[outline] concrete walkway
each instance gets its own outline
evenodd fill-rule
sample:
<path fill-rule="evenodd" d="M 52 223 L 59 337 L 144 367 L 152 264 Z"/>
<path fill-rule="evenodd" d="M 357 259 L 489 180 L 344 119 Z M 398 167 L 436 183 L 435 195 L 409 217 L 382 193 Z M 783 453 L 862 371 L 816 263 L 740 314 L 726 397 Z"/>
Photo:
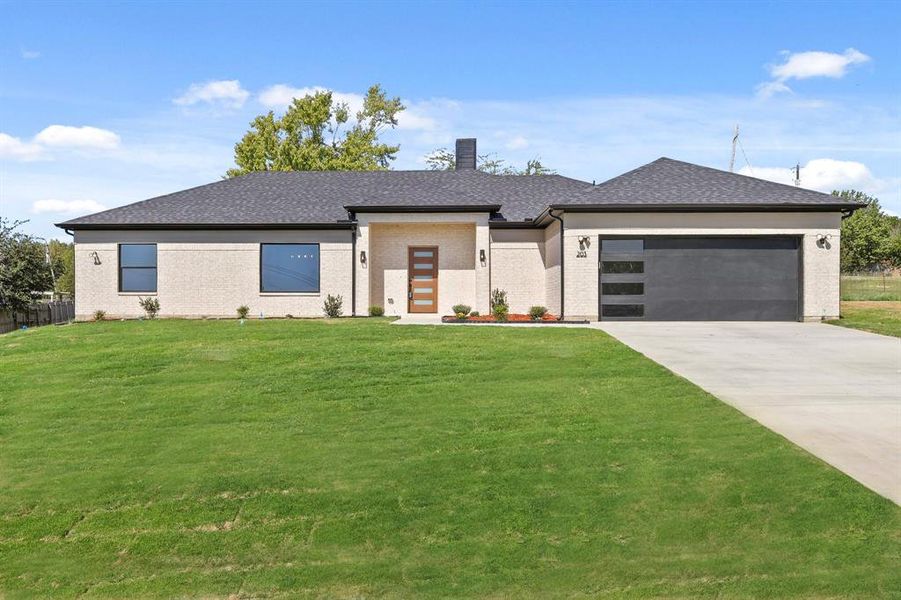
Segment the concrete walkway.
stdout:
<path fill-rule="evenodd" d="M 593 325 L 689 380 L 877 492 L 901 505 L 901 340 L 826 324 L 808 323 L 698 323 L 605 322 Z"/>

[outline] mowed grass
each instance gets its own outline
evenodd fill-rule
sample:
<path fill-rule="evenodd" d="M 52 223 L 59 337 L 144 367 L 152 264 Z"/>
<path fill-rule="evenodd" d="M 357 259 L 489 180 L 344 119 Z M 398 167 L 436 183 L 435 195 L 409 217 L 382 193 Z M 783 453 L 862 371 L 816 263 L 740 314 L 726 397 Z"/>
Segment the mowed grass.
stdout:
<path fill-rule="evenodd" d="M 901 275 L 858 275 L 842 274 L 840 281 L 841 301 L 892 301 L 901 302 Z"/>
<path fill-rule="evenodd" d="M 828 321 L 833 324 L 901 338 L 901 302 L 877 301 L 873 302 L 841 302 L 841 319 Z"/>
<path fill-rule="evenodd" d="M 604 334 L 596 330 L 392 326 L 386 320 L 272 321 L 199 321 L 111 322 L 36 329 L 0 337 L 0 597 L 456 597 L 898 597 L 900 508 Z"/>

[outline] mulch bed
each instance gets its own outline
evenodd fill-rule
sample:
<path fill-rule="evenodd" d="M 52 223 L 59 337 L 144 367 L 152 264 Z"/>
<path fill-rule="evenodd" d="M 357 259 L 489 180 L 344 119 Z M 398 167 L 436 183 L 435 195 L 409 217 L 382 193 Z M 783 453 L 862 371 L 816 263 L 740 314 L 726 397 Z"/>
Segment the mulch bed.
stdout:
<path fill-rule="evenodd" d="M 583 321 L 562 321 L 556 316 L 551 314 L 547 314 L 539 321 L 533 320 L 529 314 L 509 314 L 506 323 L 513 323 L 551 324 L 570 323 L 583 323 Z M 459 319 L 455 316 L 446 316 L 442 317 L 442 322 L 447 323 L 471 323 L 475 324 L 484 323 L 498 323 L 493 314 L 475 316 Z"/>

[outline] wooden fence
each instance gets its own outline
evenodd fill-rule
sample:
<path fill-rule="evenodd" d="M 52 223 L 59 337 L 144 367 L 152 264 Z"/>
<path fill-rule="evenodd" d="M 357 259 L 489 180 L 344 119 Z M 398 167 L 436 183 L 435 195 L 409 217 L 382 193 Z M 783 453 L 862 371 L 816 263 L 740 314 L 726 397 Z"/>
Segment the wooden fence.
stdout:
<path fill-rule="evenodd" d="M 75 318 L 75 312 L 74 301 L 70 300 L 36 303 L 30 306 L 24 311 L 15 312 L 9 311 L 0 311 L 0 334 L 11 332 L 24 326 L 32 327 L 69 322 Z"/>

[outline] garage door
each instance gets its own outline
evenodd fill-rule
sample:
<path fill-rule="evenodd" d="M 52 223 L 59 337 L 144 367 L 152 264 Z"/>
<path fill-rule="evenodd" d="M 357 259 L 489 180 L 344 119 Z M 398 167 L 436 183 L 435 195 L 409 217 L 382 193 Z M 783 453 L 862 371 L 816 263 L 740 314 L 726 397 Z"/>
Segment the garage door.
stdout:
<path fill-rule="evenodd" d="M 600 313 L 602 320 L 746 320 L 797 321 L 800 313 L 800 264 L 799 239 L 795 237 L 672 237 L 610 238 L 600 237 L 599 283 Z"/>

